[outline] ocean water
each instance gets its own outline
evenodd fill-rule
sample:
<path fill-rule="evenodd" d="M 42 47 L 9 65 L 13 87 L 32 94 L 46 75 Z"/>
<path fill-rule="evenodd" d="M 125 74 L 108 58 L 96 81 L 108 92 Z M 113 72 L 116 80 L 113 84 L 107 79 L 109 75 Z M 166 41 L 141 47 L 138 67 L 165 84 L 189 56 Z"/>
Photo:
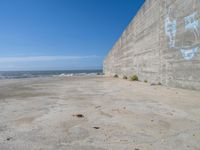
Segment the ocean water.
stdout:
<path fill-rule="evenodd" d="M 98 75 L 102 75 L 102 70 L 62 70 L 64 71 L 61 70 L 57 71 L 0 71 L 0 79 L 15 79 L 28 78 L 45 77 L 62 76 L 60 77 L 65 76 L 87 76 Z"/>

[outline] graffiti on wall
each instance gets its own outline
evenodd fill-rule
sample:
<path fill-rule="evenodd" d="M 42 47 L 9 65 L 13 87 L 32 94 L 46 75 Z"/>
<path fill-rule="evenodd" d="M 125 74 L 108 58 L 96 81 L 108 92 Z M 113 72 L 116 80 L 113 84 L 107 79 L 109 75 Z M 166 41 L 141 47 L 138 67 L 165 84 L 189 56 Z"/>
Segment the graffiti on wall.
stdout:
<path fill-rule="evenodd" d="M 194 47 L 196 48 L 188 49 L 181 49 L 181 51 L 183 58 L 187 60 L 191 60 L 195 55 L 197 53 L 198 47 Z"/>
<path fill-rule="evenodd" d="M 185 30 L 191 30 L 195 36 L 196 40 L 198 36 L 199 38 L 199 31 L 198 33 L 199 24 L 198 20 L 195 19 L 195 17 L 197 13 L 196 12 L 190 15 L 185 17 Z"/>
<path fill-rule="evenodd" d="M 169 13 L 170 15 L 170 10 L 172 9 L 169 9 L 167 17 L 165 19 L 165 32 L 169 39 L 169 47 L 171 48 L 175 47 L 175 41 L 176 33 L 177 29 L 176 31 L 177 25 L 176 20 L 170 20 Z"/>
<path fill-rule="evenodd" d="M 166 8 L 167 11 L 164 23 L 165 23 L 164 29 L 165 27 L 165 33 L 168 39 L 168 44 L 169 48 L 172 48 L 176 50 L 176 49 L 180 51 L 182 56 L 185 60 L 190 60 L 194 58 L 197 53 L 199 49 L 198 45 L 200 44 L 200 36 L 199 31 L 200 31 L 199 27 L 198 12 L 194 12 L 190 13 L 183 18 L 184 26 L 184 31 L 179 31 L 178 28 L 179 27 L 180 29 L 181 25 L 181 24 L 178 25 L 176 17 L 175 18 L 173 14 L 174 12 L 178 13 L 179 12 L 174 11 L 172 14 L 172 8 Z M 179 38 L 178 40 L 177 38 L 177 34 L 178 34 L 180 34 L 184 40 L 181 43 Z M 192 39 L 189 35 L 192 35 L 193 38 Z M 187 33 L 187 35 L 184 36 L 184 33 Z M 177 39 L 179 42 L 176 42 Z M 200 2 L 198 1 L 196 0 L 196 2 Z M 183 33 L 178 33 L 181 32 Z"/>
<path fill-rule="evenodd" d="M 168 16 L 165 20 L 165 32 L 169 39 L 169 44 L 170 48 L 171 48 L 175 47 L 175 43 L 176 31 L 176 20 L 171 21 Z"/>

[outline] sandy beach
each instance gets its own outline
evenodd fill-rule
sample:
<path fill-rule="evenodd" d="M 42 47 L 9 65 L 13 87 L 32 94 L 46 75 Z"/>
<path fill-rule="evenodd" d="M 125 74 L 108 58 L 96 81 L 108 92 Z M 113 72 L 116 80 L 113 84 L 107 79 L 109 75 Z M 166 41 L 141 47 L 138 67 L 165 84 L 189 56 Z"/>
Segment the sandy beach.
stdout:
<path fill-rule="evenodd" d="M 126 81 L 126 80 L 111 78 L 100 76 L 92 77 L 51 77 L 27 79 L 20 79 L 0 80 L 0 150 L 200 150 L 200 91 L 195 91 L 157 86 L 152 86 L 147 83 Z"/>

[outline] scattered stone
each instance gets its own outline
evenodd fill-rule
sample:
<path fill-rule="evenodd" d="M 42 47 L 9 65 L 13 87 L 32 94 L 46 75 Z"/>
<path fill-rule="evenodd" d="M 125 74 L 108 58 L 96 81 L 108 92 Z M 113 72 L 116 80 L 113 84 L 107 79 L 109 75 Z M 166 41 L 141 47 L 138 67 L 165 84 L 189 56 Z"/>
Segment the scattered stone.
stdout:
<path fill-rule="evenodd" d="M 135 148 L 135 150 L 141 150 L 139 148 Z"/>
<path fill-rule="evenodd" d="M 159 86 L 163 85 L 159 82 L 160 83 L 150 83 L 150 86 L 156 86 L 161 85 Z"/>
<path fill-rule="evenodd" d="M 99 127 L 93 127 L 93 128 L 98 130 L 99 129 L 101 128 Z"/>
<path fill-rule="evenodd" d="M 84 115 L 82 114 L 77 114 L 72 116 L 79 118 L 84 118 Z"/>
<path fill-rule="evenodd" d="M 13 138 L 11 137 L 9 137 L 5 140 L 9 141 Z"/>
<path fill-rule="evenodd" d="M 101 106 L 97 106 L 94 108 L 98 109 L 96 108 L 101 108 Z"/>
<path fill-rule="evenodd" d="M 151 83 L 150 86 L 155 86 L 156 84 L 155 83 Z"/>
<path fill-rule="evenodd" d="M 173 113 L 169 112 L 167 114 L 171 116 L 173 116 Z"/>

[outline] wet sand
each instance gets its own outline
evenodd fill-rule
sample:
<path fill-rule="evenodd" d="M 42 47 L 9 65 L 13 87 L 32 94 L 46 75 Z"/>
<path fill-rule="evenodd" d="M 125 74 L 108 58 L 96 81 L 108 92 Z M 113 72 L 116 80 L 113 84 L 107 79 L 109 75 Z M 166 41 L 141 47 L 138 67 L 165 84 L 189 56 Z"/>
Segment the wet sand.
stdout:
<path fill-rule="evenodd" d="M 0 150 L 200 150 L 200 92 L 159 86 L 151 86 L 147 83 L 126 81 L 126 80 L 103 77 L 65 77 L 43 78 L 28 79 L 8 80 L 0 80 Z"/>

